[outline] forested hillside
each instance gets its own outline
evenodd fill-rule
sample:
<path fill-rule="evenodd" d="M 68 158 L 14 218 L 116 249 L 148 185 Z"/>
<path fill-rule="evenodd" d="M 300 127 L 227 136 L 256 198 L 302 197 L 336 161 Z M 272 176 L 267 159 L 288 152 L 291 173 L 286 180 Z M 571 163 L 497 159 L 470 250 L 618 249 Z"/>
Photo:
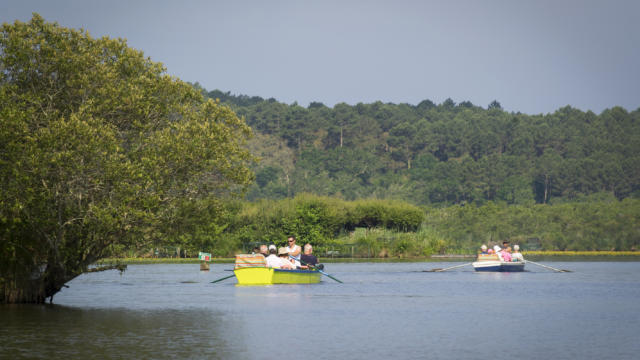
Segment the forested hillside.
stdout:
<path fill-rule="evenodd" d="M 630 112 L 618 106 L 598 114 L 579 110 L 568 106 L 546 115 L 533 115 L 505 112 L 496 100 L 485 108 L 466 102 L 456 103 L 449 99 L 440 104 L 425 100 L 416 105 L 381 103 L 349 105 L 342 103 L 331 108 L 319 103 L 312 103 L 306 108 L 295 104 L 289 105 L 270 99 L 203 90 L 209 96 L 227 104 L 253 128 L 255 136 L 250 145 L 253 153 L 263 158 L 256 168 L 256 181 L 248 194 L 248 200 L 262 198 L 279 199 L 305 192 L 351 200 L 369 198 L 404 200 L 418 205 L 483 204 L 490 201 L 514 204 L 554 203 L 612 198 L 640 197 L 640 108 Z"/>

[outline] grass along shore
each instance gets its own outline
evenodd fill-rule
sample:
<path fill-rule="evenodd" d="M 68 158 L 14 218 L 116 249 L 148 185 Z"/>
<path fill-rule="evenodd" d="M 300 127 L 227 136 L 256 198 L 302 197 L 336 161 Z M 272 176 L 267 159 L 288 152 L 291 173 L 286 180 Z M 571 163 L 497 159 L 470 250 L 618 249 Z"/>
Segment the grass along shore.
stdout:
<path fill-rule="evenodd" d="M 636 256 L 640 257 L 640 251 L 522 251 L 523 255 L 525 256 L 529 255 L 534 256 Z"/>

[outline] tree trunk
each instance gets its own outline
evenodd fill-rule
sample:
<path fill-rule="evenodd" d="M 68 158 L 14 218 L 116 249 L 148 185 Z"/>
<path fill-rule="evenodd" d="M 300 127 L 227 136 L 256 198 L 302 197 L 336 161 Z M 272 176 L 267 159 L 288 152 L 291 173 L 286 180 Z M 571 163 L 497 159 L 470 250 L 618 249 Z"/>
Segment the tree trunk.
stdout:
<path fill-rule="evenodd" d="M 2 297 L 1 296 L 2 303 L 44 303 L 46 298 L 44 291 L 44 287 L 41 281 L 37 280 L 28 280 L 26 281 L 9 281 L 8 283 L 4 283 L 2 289 L 0 289 Z"/>
<path fill-rule="evenodd" d="M 544 195 L 543 204 L 546 204 L 548 199 L 549 185 L 550 182 L 548 174 L 545 174 L 545 178 Z"/>
<path fill-rule="evenodd" d="M 44 303 L 48 297 L 51 303 L 55 294 L 62 289 L 69 280 L 64 277 L 64 271 L 61 269 L 48 268 L 45 272 L 38 277 L 34 278 L 26 276 L 20 276 L 15 279 L 4 284 L 2 291 L 2 301 L 5 303 Z"/>
<path fill-rule="evenodd" d="M 64 287 L 68 287 L 66 283 L 82 273 L 68 274 L 61 266 L 53 266 L 48 268 L 45 272 L 35 279 L 28 278 L 23 276 L 11 281 L 6 281 L 6 279 L 0 279 L 0 281 L 5 280 L 0 283 L 0 303 L 30 303 L 43 304 L 48 298 L 52 303 L 54 295 Z M 89 269 L 85 272 L 98 272 L 108 270 L 118 270 L 122 272 L 126 270 L 127 266 L 123 264 L 116 264 L 114 265 L 108 265 Z"/>

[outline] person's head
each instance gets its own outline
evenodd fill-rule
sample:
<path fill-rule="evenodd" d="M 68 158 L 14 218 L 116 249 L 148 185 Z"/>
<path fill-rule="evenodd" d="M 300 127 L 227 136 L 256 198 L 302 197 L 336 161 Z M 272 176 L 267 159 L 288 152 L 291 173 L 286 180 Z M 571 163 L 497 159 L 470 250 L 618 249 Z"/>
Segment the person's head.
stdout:
<path fill-rule="evenodd" d="M 260 248 L 259 252 L 262 254 L 268 254 L 268 249 L 267 245 L 264 244 L 260 246 Z"/>
<path fill-rule="evenodd" d="M 296 244 L 296 240 L 295 236 L 289 236 L 287 240 L 288 246 L 290 247 L 295 245 Z"/>
<path fill-rule="evenodd" d="M 280 247 L 278 250 L 278 256 L 281 257 L 288 257 L 288 250 L 284 247 Z"/>
<path fill-rule="evenodd" d="M 514 252 L 518 252 L 520 249 L 519 245 L 515 244 L 513 248 Z"/>
<path fill-rule="evenodd" d="M 505 251 L 509 253 L 513 252 L 512 251 L 512 248 L 509 246 L 508 246 Z"/>
<path fill-rule="evenodd" d="M 502 249 L 497 245 L 496 244 L 493 248 L 494 252 L 496 253 L 500 251 Z"/>
<path fill-rule="evenodd" d="M 277 254 L 277 249 L 275 245 L 271 244 L 268 248 L 269 254 L 275 254 L 273 255 Z"/>
<path fill-rule="evenodd" d="M 257 254 L 259 251 L 259 246 L 258 248 L 257 246 L 253 248 L 253 253 Z"/>
<path fill-rule="evenodd" d="M 304 254 L 309 255 L 311 255 L 313 250 L 312 245 L 308 243 L 304 245 Z"/>
<path fill-rule="evenodd" d="M 481 247 L 482 252 L 483 251 L 487 251 L 487 247 L 484 243 Z"/>
<path fill-rule="evenodd" d="M 506 249 L 509 245 L 509 241 L 505 240 L 504 240 L 502 244 L 503 244 L 503 248 L 504 248 Z"/>

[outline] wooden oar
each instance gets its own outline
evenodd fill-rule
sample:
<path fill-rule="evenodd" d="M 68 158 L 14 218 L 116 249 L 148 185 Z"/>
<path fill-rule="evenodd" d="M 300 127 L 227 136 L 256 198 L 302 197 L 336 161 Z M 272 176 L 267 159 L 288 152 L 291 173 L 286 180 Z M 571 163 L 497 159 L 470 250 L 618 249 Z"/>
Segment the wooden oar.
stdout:
<path fill-rule="evenodd" d="M 436 268 L 429 270 L 425 270 L 422 272 L 441 272 L 456 268 L 472 264 L 471 262 L 469 263 L 467 263 L 450 267 L 442 269 L 440 268 Z"/>
<path fill-rule="evenodd" d="M 525 260 L 526 263 L 530 263 L 549 269 L 558 272 L 571 272 L 573 271 L 563 269 L 559 269 L 548 266 L 538 263 L 529 260 Z"/>
<path fill-rule="evenodd" d="M 212 283 L 216 283 L 232 277 L 235 277 L 235 274 L 233 274 L 228 276 L 212 281 L 210 282 Z"/>
<path fill-rule="evenodd" d="M 300 259 L 296 259 L 297 260 L 303 265 L 308 266 L 314 269 L 324 275 L 340 283 L 344 283 L 343 282 L 336 278 L 321 270 L 313 265 L 306 263 Z M 290 255 L 290 258 L 295 259 L 295 258 L 294 257 Z"/>

